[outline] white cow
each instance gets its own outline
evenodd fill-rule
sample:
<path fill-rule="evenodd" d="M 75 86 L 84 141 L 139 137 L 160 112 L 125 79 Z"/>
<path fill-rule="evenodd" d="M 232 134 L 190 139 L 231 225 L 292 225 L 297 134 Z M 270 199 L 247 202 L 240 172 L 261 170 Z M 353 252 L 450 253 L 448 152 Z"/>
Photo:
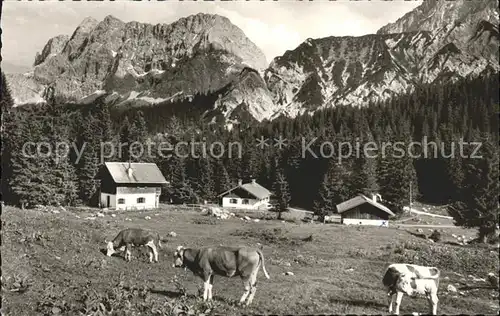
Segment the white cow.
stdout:
<path fill-rule="evenodd" d="M 398 315 L 401 302 L 403 295 L 406 294 L 410 296 L 425 295 L 428 300 L 431 314 L 436 316 L 438 299 L 437 294 L 439 286 L 440 270 L 435 267 L 430 267 L 408 264 L 391 264 L 387 269 L 383 278 L 383 285 L 388 288 L 389 304 L 389 313 L 393 312 L 393 307 L 394 299 L 396 304 L 394 314 Z"/>

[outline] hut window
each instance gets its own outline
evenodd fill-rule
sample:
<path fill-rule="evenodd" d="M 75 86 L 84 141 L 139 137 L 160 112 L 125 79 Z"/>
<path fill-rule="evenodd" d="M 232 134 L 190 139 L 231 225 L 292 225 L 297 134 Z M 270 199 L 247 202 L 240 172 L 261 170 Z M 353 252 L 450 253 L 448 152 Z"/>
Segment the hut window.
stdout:
<path fill-rule="evenodd" d="M 118 204 L 125 204 L 125 199 L 121 198 L 119 199 L 118 200 Z"/>
<path fill-rule="evenodd" d="M 242 204 L 249 204 L 249 200 L 247 199 L 243 199 L 242 202 Z"/>
<path fill-rule="evenodd" d="M 145 203 L 145 198 L 144 197 L 141 197 L 137 198 L 137 203 Z"/>
<path fill-rule="evenodd" d="M 237 204 L 237 200 L 235 199 L 230 199 L 230 203 L 233 204 Z"/>

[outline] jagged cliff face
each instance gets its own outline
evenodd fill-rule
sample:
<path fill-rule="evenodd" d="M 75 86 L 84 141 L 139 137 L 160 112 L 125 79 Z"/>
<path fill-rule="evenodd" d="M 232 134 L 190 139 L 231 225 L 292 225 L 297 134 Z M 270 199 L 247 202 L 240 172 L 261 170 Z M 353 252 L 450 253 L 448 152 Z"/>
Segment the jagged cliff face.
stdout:
<path fill-rule="evenodd" d="M 499 21 L 498 10 L 498 0 L 466 0 L 444 1 L 428 0 L 423 2 L 420 6 L 409 12 L 395 22 L 387 24 L 378 31 L 377 34 L 399 33 L 425 30 L 429 31 L 436 30 L 454 23 L 464 25 L 468 25 L 474 29 L 479 21 L 483 20 L 488 21 L 493 24 L 497 25 Z"/>
<path fill-rule="evenodd" d="M 498 1 L 464 1 L 452 2 L 438 1 L 440 2 L 427 1 L 394 23 L 383 27 L 377 34 L 358 37 L 333 37 L 318 39 L 309 39 L 292 51 L 288 51 L 282 56 L 274 59 L 265 73 L 265 79 L 276 103 L 280 108 L 280 114 L 291 116 L 324 107 L 348 104 L 360 106 L 367 105 L 371 101 L 384 100 L 402 92 L 411 91 L 419 84 L 450 80 L 470 76 L 477 76 L 486 71 L 498 71 L 498 41 Z"/>
<path fill-rule="evenodd" d="M 198 14 L 178 20 L 171 24 L 163 24 L 153 25 L 135 22 L 126 23 L 109 15 L 101 22 L 91 18 L 85 19 L 70 37 L 62 35 L 49 40 L 42 52 L 36 55 L 34 71 L 24 78 L 42 85 L 54 85 L 57 92 L 74 100 L 91 100 L 93 95 L 112 93 L 114 101 L 123 102 L 127 100 L 136 99 L 151 103 L 158 103 L 174 96 L 179 97 L 219 90 L 239 77 L 244 68 L 249 67 L 260 70 L 265 69 L 268 65 L 264 55 L 242 32 L 226 18 L 218 15 Z"/>
<path fill-rule="evenodd" d="M 216 100 L 215 107 L 227 118 L 235 120 L 245 117 L 244 113 L 248 113 L 254 118 L 271 118 L 279 109 L 273 101 L 272 95 L 267 87 L 265 82 L 257 71 L 246 67 L 240 74 L 237 79 L 232 82 L 228 87 L 227 91 Z"/>
<path fill-rule="evenodd" d="M 191 98 L 194 94 L 212 92 L 220 95 L 212 112 L 232 121 L 253 118 L 259 121 L 276 118 L 282 115 L 293 117 L 299 114 L 337 105 L 365 106 L 374 101 L 385 100 L 399 94 L 411 91 L 420 84 L 452 81 L 462 77 L 478 76 L 485 72 L 499 71 L 498 1 L 427 1 L 395 22 L 384 26 L 375 34 L 358 37 L 331 37 L 307 40 L 296 48 L 275 59 L 268 66 L 263 54 L 243 33 L 226 18 L 217 15 L 199 14 L 183 18 L 171 24 L 153 25 L 135 22 L 126 23 L 110 16 L 101 21 L 90 18 L 85 19 L 70 37 L 62 35 L 51 39 L 36 57 L 34 70 L 28 74 L 8 77 L 16 103 L 43 101 L 38 93 L 50 84 L 55 86 L 57 92 L 80 102 L 89 103 L 105 93 L 107 102 L 123 107 L 140 104 L 151 105 L 174 99 Z"/>
<path fill-rule="evenodd" d="M 402 75 L 387 46 L 386 41 L 390 41 L 394 36 L 383 36 L 370 35 L 361 37 L 332 37 L 314 40 L 310 38 L 293 51 L 288 51 L 281 57 L 276 58 L 271 64 L 264 75 L 276 103 L 282 105 L 282 114 L 292 116 L 308 111 L 312 111 L 330 104 L 349 104 L 367 101 L 371 98 L 379 96 L 388 97 L 394 93 L 404 91 L 407 87 L 407 81 Z"/>
<path fill-rule="evenodd" d="M 415 31 L 431 31 L 435 37 L 435 41 L 437 45 L 444 46 L 451 43 L 459 49 L 460 51 L 492 61 L 498 61 L 498 33 L 499 15 L 498 8 L 499 4 L 498 0 L 471 1 L 469 0 L 459 0 L 455 1 L 427 1 L 417 8 L 396 21 L 381 28 L 376 34 L 382 34 L 397 33 Z"/>

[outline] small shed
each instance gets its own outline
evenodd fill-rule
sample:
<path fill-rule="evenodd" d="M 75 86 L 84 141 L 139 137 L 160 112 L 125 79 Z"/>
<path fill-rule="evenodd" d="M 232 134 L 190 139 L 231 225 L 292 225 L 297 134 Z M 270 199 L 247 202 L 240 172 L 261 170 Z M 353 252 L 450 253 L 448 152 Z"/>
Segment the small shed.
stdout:
<path fill-rule="evenodd" d="M 272 193 L 264 187 L 257 183 L 255 179 L 251 179 L 251 182 L 243 184 L 241 180 L 238 181 L 238 185 L 229 190 L 219 194 L 220 202 L 222 207 L 245 209 L 256 209 L 265 208 L 269 203 Z"/>
<path fill-rule="evenodd" d="M 347 225 L 369 225 L 387 227 L 389 226 L 389 218 L 396 215 L 386 207 L 377 201 L 377 195 L 374 195 L 371 199 L 361 194 L 353 198 L 337 205 L 338 212 L 341 216 L 341 223 Z"/>
<path fill-rule="evenodd" d="M 110 208 L 119 210 L 142 209 L 153 209 L 159 207 L 159 200 L 162 186 L 168 184 L 157 165 L 153 163 L 106 162 L 100 171 L 99 176 L 101 184 L 100 195 L 100 206 L 104 208 Z"/>

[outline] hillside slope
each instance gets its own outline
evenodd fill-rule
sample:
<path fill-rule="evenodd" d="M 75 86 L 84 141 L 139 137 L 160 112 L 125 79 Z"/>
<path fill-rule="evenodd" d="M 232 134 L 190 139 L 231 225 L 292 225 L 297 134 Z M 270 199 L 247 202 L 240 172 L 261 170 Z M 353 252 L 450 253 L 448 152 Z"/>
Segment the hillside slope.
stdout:
<path fill-rule="evenodd" d="M 384 100 L 402 92 L 411 91 L 420 84 L 455 80 L 461 77 L 475 77 L 488 72 L 497 72 L 499 69 L 498 1 L 468 1 L 462 0 L 451 2 L 427 1 L 395 22 L 381 28 L 376 34 L 357 37 L 332 37 L 307 40 L 296 48 L 273 60 L 265 73 L 265 78 L 274 100 L 283 114 L 291 116 L 324 107 L 346 104 L 361 106 L 367 105 L 372 101 Z"/>

